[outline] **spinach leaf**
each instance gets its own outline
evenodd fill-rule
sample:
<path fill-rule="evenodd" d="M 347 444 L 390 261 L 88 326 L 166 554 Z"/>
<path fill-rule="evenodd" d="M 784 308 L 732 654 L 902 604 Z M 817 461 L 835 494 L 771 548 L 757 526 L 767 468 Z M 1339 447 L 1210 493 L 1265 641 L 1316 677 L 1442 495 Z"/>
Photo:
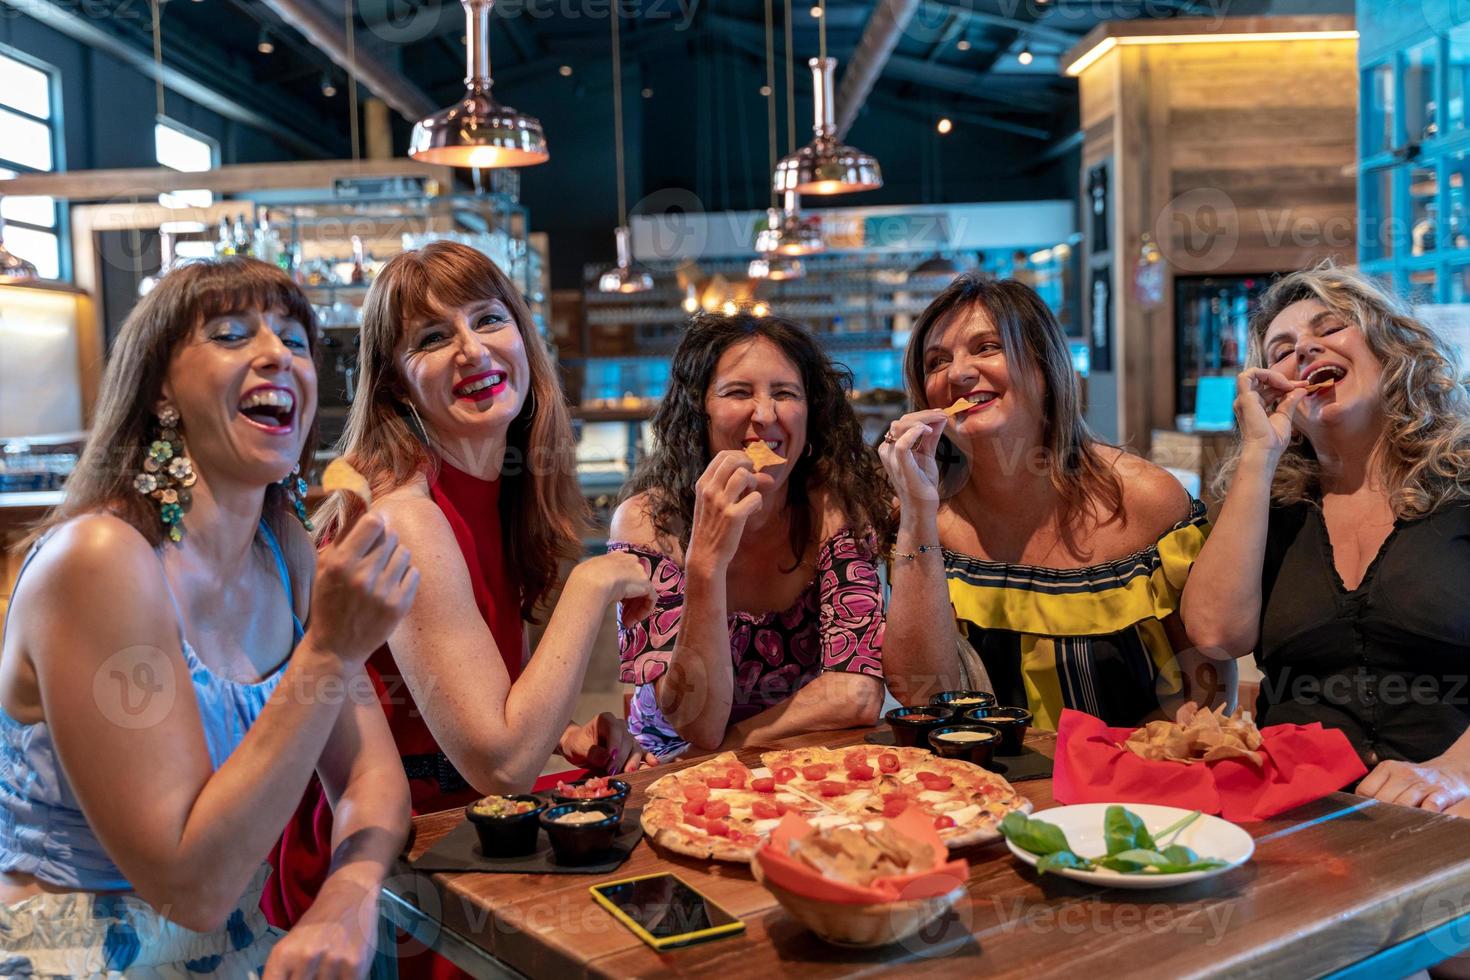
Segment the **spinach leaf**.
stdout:
<path fill-rule="evenodd" d="M 1108 855 L 1113 856 L 1125 851 L 1141 849 L 1153 851 L 1156 846 L 1143 821 L 1122 806 L 1109 806 L 1105 814 L 1104 831 Z"/>
<path fill-rule="evenodd" d="M 1045 821 L 1030 819 L 1023 813 L 1013 810 L 1003 820 L 1000 826 L 1001 833 L 1009 840 L 1026 851 L 1042 856 L 1064 851 L 1071 852 L 1071 848 L 1062 829 Z"/>
<path fill-rule="evenodd" d="M 1197 854 L 1187 847 L 1182 845 L 1172 845 L 1163 849 L 1162 853 L 1170 865 L 1192 865 L 1200 860 Z"/>
<path fill-rule="evenodd" d="M 1093 862 L 1068 850 L 1063 850 L 1050 853 L 1041 857 L 1036 864 L 1038 873 L 1044 874 L 1050 871 L 1054 872 L 1060 869 L 1072 869 L 1086 871 L 1094 870 L 1095 866 Z"/>

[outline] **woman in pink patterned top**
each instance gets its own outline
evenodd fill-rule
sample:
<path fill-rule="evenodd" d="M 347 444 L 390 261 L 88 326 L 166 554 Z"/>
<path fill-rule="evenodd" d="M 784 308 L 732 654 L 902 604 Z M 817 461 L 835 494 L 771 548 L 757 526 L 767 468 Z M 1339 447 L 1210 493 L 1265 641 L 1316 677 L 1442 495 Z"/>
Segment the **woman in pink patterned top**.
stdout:
<path fill-rule="evenodd" d="M 883 610 L 876 563 L 891 520 L 887 484 L 846 397 L 851 374 L 831 362 L 805 328 L 787 320 L 743 314 L 697 316 L 673 356 L 671 385 L 654 420 L 655 447 L 640 466 L 612 520 L 610 549 L 627 551 L 647 563 L 658 597 L 653 617 L 619 630 L 623 680 L 636 686 L 628 727 L 644 748 L 664 760 L 688 749 L 714 750 L 801 733 L 873 724 L 882 701 Z M 762 442 L 784 462 L 757 470 L 744 447 Z"/>

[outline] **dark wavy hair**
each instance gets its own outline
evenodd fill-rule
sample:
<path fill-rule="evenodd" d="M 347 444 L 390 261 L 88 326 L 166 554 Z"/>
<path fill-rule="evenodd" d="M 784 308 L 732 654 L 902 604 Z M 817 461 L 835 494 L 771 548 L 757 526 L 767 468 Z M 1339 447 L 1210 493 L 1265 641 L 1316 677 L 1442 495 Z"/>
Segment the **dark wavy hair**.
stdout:
<path fill-rule="evenodd" d="M 1015 387 L 1040 406 L 1050 479 L 1064 503 L 1066 525 L 1075 530 L 1086 513 L 1105 524 L 1124 519 L 1122 482 L 1098 452 L 1099 441 L 1084 421 L 1080 385 L 1071 361 L 1066 337 L 1053 312 L 1032 288 L 1013 279 L 990 280 L 971 274 L 957 276 L 922 312 L 914 324 L 905 357 L 905 381 L 910 399 L 917 409 L 944 408 L 927 404 L 924 363 L 925 346 L 931 333 L 978 308 L 985 311 L 999 334 Z M 938 457 L 942 486 L 951 487 L 960 476 L 967 477 L 964 458 L 945 436 Z M 1038 369 L 1043 383 L 1039 391 L 1032 383 L 1032 368 Z"/>
<path fill-rule="evenodd" d="M 794 569 L 800 562 L 814 529 L 809 494 L 820 486 L 832 494 L 861 540 L 865 528 L 873 529 L 878 547 L 887 547 L 893 522 L 890 494 L 875 452 L 864 443 L 861 425 L 847 397 L 852 385 L 851 371 L 833 362 L 805 326 L 785 318 L 740 312 L 732 315 L 706 314 L 694 317 L 673 354 L 670 386 L 652 422 L 657 447 L 640 464 L 621 494 L 620 501 L 649 491 L 648 513 L 658 533 L 688 544 L 693 522 L 696 484 L 711 458 L 705 397 L 720 358 L 730 348 L 762 337 L 773 344 L 795 365 L 802 380 L 808 407 L 807 450 L 796 460 L 789 477 L 790 537 Z"/>

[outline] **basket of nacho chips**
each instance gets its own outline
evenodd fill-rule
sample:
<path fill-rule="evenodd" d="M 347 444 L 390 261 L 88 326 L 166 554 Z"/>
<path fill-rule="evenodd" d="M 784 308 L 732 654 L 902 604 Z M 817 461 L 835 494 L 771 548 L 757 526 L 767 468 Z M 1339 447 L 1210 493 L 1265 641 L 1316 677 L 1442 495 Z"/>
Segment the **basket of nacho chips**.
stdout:
<path fill-rule="evenodd" d="M 1245 759 L 1257 767 L 1263 766 L 1264 759 L 1260 751 L 1264 739 L 1248 712 L 1239 707 L 1227 717 L 1223 704 L 1214 709 L 1202 709 L 1192 702 L 1186 702 L 1174 721 L 1154 720 L 1130 734 L 1123 744 L 1124 748 L 1145 759 L 1186 763 L 1211 762 L 1228 758 Z"/>
<path fill-rule="evenodd" d="M 917 810 L 908 810 L 897 818 L 819 830 L 795 813 L 788 813 L 752 859 L 752 872 L 789 914 L 825 941 L 844 946 L 866 948 L 883 946 L 910 938 L 947 911 L 963 895 L 969 869 L 965 860 L 948 860 L 948 850 L 929 819 Z"/>
<path fill-rule="evenodd" d="M 1068 708 L 1059 720 L 1052 790 L 1057 803 L 1145 803 L 1174 806 L 1219 815 L 1235 823 L 1266 819 L 1335 791 L 1366 775 L 1366 769 L 1342 731 L 1311 725 L 1274 725 L 1259 730 L 1247 712 L 1200 709 L 1188 704 L 1173 721 L 1155 720 L 1137 729 L 1110 727 L 1092 715 Z"/>

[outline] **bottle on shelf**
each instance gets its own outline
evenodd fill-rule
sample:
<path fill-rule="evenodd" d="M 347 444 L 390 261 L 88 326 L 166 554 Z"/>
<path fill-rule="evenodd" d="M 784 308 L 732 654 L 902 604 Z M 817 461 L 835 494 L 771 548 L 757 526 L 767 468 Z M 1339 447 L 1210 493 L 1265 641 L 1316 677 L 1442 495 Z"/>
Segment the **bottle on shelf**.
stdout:
<path fill-rule="evenodd" d="M 232 238 L 236 255 L 249 256 L 253 255 L 251 236 L 247 229 L 243 215 L 236 217 L 233 225 Z"/>
<path fill-rule="evenodd" d="M 307 285 L 307 276 L 303 259 L 303 247 L 301 241 L 295 240 L 291 245 L 288 253 L 284 253 L 283 268 L 291 274 L 294 281 L 299 285 Z"/>
<path fill-rule="evenodd" d="M 215 255 L 217 259 L 236 255 L 236 244 L 227 218 L 221 217 L 219 224 L 218 236 L 215 246 Z"/>
<path fill-rule="evenodd" d="M 351 239 L 353 260 L 350 281 L 353 285 L 363 284 L 366 280 L 364 265 L 364 250 L 360 237 L 355 235 Z"/>
<path fill-rule="evenodd" d="M 256 258 L 289 271 L 289 256 L 285 253 L 279 234 L 271 224 L 267 212 L 262 212 L 254 232 L 253 253 Z"/>

